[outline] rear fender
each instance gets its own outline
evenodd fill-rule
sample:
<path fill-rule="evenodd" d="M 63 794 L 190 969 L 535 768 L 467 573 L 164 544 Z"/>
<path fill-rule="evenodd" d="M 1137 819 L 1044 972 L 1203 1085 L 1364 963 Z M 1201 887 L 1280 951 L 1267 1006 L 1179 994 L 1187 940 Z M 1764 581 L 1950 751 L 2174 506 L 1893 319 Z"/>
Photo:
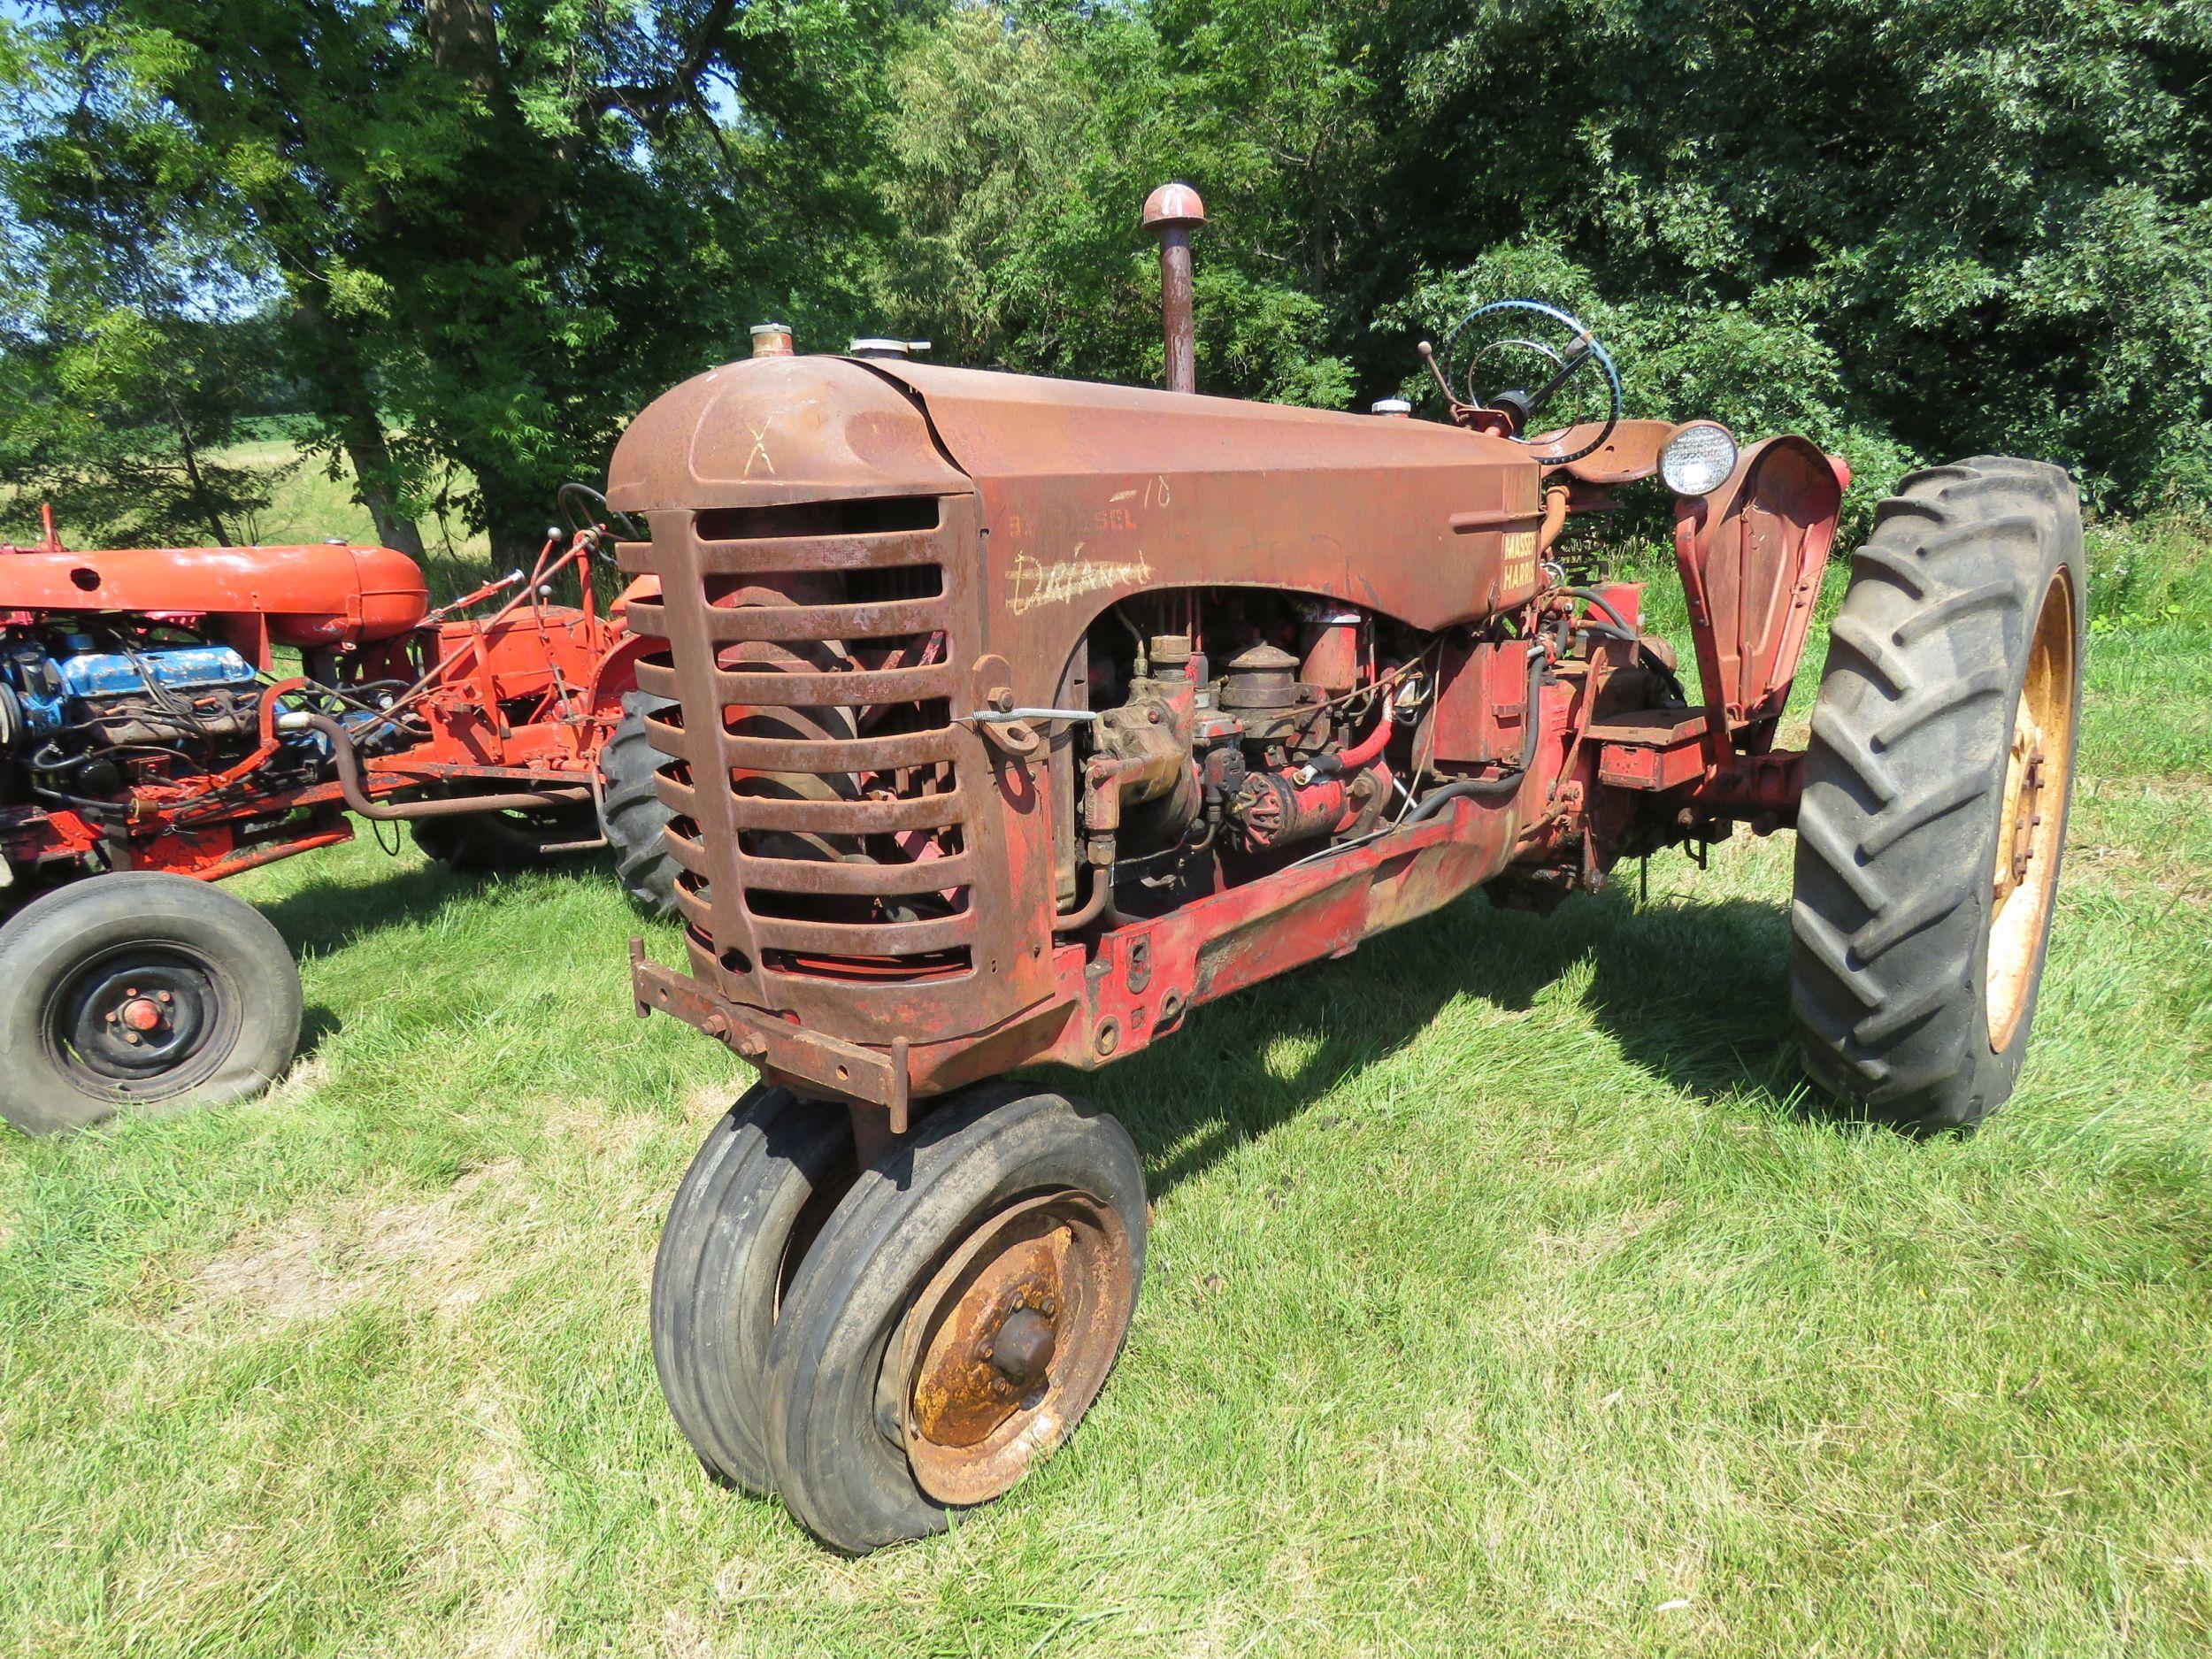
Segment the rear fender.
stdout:
<path fill-rule="evenodd" d="M 1789 695 L 1835 531 L 1843 489 L 1837 470 L 1817 447 L 1801 436 L 1784 435 L 1750 446 L 1724 485 L 1707 496 L 1677 500 L 1675 549 L 1687 601 L 1715 764 L 1734 754 L 1764 753 Z"/>

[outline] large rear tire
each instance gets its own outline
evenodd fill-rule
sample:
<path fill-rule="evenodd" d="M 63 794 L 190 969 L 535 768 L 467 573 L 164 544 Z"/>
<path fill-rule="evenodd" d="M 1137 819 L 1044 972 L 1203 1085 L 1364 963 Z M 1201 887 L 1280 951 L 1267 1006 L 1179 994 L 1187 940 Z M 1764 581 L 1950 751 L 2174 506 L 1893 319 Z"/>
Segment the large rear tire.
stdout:
<path fill-rule="evenodd" d="M 122 1110 L 171 1111 L 234 1102 L 259 1093 L 286 1071 L 296 1049 L 303 1000 L 297 969 L 281 935 L 253 908 L 204 882 L 165 873 L 133 872 L 89 877 L 36 898 L 0 927 L 0 1117 L 29 1133 L 48 1133 L 84 1127 Z"/>
<path fill-rule="evenodd" d="M 674 705 L 671 701 L 634 690 L 623 696 L 623 716 L 601 752 L 602 832 L 614 852 L 618 880 L 635 902 L 657 918 L 672 913 L 677 866 L 662 833 L 673 816 L 659 797 L 654 784 L 656 771 L 665 758 L 650 742 L 646 722 L 649 714 Z"/>
<path fill-rule="evenodd" d="M 2039 462 L 1990 456 L 1912 474 L 1878 511 L 1873 533 L 1855 557 L 1814 713 L 1799 818 L 1792 968 L 1793 1003 L 1808 1070 L 1821 1087 L 1861 1113 L 1916 1131 L 1966 1127 L 1994 1110 L 2011 1094 L 2024 1052 L 2044 964 L 2075 763 L 2086 587 L 2078 496 L 2064 472 Z"/>

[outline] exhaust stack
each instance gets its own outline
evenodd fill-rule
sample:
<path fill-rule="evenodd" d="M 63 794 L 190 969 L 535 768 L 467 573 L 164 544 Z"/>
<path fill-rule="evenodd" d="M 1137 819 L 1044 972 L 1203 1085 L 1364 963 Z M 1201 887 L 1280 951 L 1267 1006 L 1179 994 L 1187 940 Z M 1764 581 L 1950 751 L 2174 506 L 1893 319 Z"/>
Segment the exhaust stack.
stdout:
<path fill-rule="evenodd" d="M 1191 231 L 1205 222 L 1205 211 L 1199 195 L 1187 184 L 1169 182 L 1154 190 L 1145 202 L 1141 222 L 1159 238 L 1166 389 L 1190 394 L 1195 391 L 1194 328 L 1193 316 Z"/>

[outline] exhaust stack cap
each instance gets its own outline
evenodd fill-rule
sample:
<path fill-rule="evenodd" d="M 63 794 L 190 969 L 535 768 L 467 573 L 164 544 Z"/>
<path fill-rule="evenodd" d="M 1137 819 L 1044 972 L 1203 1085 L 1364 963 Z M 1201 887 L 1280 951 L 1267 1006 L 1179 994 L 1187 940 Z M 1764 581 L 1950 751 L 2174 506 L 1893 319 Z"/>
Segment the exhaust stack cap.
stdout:
<path fill-rule="evenodd" d="M 1187 184 L 1172 180 L 1156 188 L 1147 198 L 1141 213 L 1144 228 L 1156 231 L 1170 227 L 1194 227 L 1206 223 L 1205 205 L 1196 191 Z"/>
<path fill-rule="evenodd" d="M 1205 210 L 1198 194 L 1187 184 L 1172 180 L 1156 188 L 1146 200 L 1142 215 L 1143 227 L 1156 236 L 1159 243 L 1164 384 L 1171 392 L 1191 394 L 1196 391 L 1191 250 L 1191 232 L 1205 222 Z"/>

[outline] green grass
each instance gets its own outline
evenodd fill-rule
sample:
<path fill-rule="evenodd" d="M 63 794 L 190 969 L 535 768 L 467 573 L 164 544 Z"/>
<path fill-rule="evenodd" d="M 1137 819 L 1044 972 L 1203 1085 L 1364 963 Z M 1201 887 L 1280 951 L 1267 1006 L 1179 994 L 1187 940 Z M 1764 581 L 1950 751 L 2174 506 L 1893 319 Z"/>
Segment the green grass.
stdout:
<path fill-rule="evenodd" d="M 1014 1495 L 944 1538 L 849 1563 L 810 1544 L 776 1506 L 716 1490 L 687 1456 L 658 1399 L 646 1341 L 646 1286 L 661 1212 L 700 1134 L 743 1079 L 686 1026 L 628 1014 L 623 941 L 639 926 L 598 868 L 472 883 L 364 841 L 242 879 L 304 960 L 308 1057 L 268 1100 L 50 1142 L 0 1140 L 0 1651 L 26 1655 L 817 1654 L 2181 1655 L 2212 1644 L 2212 601 L 2187 527 L 2099 539 L 2093 647 L 2082 778 L 2038 1038 L 2015 1102 L 1977 1136 L 1919 1144 L 1809 1110 L 1787 1036 L 1784 975 L 1789 838 L 1725 846 L 1704 875 L 1672 856 L 1544 922 L 1471 902 L 1194 1016 L 1182 1035 L 1080 1086 L 1137 1135 L 1157 1203 L 1151 1270 L 1127 1354 L 1083 1432 Z"/>

